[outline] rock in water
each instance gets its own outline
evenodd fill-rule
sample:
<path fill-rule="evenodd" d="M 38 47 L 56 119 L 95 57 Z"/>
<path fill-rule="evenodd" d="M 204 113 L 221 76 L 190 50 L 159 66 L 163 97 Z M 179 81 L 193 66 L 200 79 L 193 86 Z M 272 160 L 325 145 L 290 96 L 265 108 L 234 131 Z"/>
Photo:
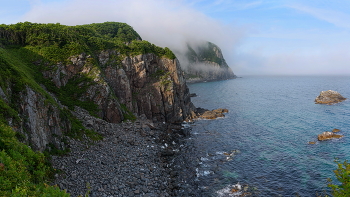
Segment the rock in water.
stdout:
<path fill-rule="evenodd" d="M 223 109 L 221 108 L 210 111 L 205 109 L 199 108 L 197 108 L 197 111 L 199 115 L 198 116 L 199 118 L 208 119 L 215 119 L 220 117 L 224 117 L 226 116 L 222 113 L 228 113 L 228 109 Z"/>
<path fill-rule="evenodd" d="M 323 132 L 323 133 L 318 135 L 318 140 L 321 141 L 327 140 L 335 138 L 340 138 L 344 136 L 342 135 L 338 135 L 332 132 L 331 132 L 325 131 L 327 132 Z"/>
<path fill-rule="evenodd" d="M 318 104 L 327 104 L 329 105 L 341 102 L 345 100 L 347 100 L 337 92 L 332 90 L 327 90 L 329 91 L 321 91 L 320 95 L 316 97 L 315 101 L 317 105 Z"/>

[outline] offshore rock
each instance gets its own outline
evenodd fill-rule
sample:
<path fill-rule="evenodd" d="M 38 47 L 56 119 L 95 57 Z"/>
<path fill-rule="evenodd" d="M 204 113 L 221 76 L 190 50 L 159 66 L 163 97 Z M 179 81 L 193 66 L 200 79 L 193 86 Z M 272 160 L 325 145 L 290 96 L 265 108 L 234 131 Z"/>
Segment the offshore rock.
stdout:
<path fill-rule="evenodd" d="M 222 113 L 228 113 L 228 109 L 223 109 L 221 108 L 212 110 L 212 111 L 206 109 L 200 108 L 195 109 L 197 110 L 196 112 L 197 114 L 197 118 L 208 119 L 215 119 L 220 117 L 224 117 L 226 116 Z"/>
<path fill-rule="evenodd" d="M 339 135 L 332 132 L 331 132 L 325 131 L 327 132 L 323 132 L 323 133 L 318 135 L 318 140 L 320 141 L 329 140 L 335 138 L 342 138 L 343 136 L 344 135 Z"/>
<path fill-rule="evenodd" d="M 341 102 L 347 99 L 345 98 L 337 92 L 332 90 L 327 90 L 329 91 L 321 91 L 320 95 L 316 97 L 315 102 L 317 104 L 327 104 L 329 105 Z"/>

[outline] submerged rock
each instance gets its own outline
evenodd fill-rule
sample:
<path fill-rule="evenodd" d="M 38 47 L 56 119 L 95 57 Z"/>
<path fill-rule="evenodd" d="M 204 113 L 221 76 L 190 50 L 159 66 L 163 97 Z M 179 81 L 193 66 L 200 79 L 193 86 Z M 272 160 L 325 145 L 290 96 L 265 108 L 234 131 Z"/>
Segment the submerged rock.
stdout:
<path fill-rule="evenodd" d="M 323 133 L 318 135 L 318 140 L 321 141 L 327 140 L 335 138 L 339 138 L 343 137 L 343 135 L 339 135 L 332 132 L 326 131 L 327 132 L 323 132 Z"/>
<path fill-rule="evenodd" d="M 337 92 L 332 90 L 327 90 L 329 91 L 321 91 L 320 95 L 316 97 L 315 102 L 317 104 L 327 104 L 329 105 L 341 102 L 347 99 L 341 95 Z"/>

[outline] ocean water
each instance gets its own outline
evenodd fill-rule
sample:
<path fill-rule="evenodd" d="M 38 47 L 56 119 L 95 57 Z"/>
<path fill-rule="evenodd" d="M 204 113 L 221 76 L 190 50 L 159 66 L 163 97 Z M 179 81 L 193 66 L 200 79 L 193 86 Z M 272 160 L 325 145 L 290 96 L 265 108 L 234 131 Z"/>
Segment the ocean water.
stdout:
<path fill-rule="evenodd" d="M 334 183 L 338 183 L 333 172 L 336 168 L 335 158 L 341 160 L 350 159 L 350 99 L 334 105 L 320 105 L 313 102 L 322 90 L 336 90 L 346 98 L 350 98 L 350 77 L 330 76 L 318 77 L 314 76 L 286 77 L 248 76 L 246 77 L 223 81 L 189 84 L 190 92 L 199 95 L 191 99 L 195 106 L 209 109 L 224 108 L 230 109 L 226 117 L 215 120 L 198 120 L 192 127 L 192 139 L 196 147 L 198 159 L 197 173 L 198 183 L 202 191 L 202 196 L 220 196 L 220 190 L 227 188 L 231 185 L 239 183 L 249 191 L 252 196 L 315 196 L 322 193 L 329 193 L 330 189 L 327 186 L 327 178 L 332 178 Z M 325 131 L 330 131 L 335 128 L 339 129 L 344 138 L 320 142 L 317 141 L 317 135 Z M 317 144 L 308 144 L 312 140 Z"/>

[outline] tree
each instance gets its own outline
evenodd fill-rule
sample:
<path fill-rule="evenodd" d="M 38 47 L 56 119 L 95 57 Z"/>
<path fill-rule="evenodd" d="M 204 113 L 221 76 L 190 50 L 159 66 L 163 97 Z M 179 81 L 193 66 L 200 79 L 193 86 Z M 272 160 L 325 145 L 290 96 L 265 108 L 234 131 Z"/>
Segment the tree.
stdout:
<path fill-rule="evenodd" d="M 332 181 L 328 186 L 332 189 L 332 193 L 334 197 L 346 197 L 350 196 L 350 163 L 346 160 L 342 163 L 336 160 L 335 162 L 337 163 L 338 167 L 334 172 L 336 176 L 337 180 L 341 182 L 341 184 L 339 185 L 332 184 Z"/>

